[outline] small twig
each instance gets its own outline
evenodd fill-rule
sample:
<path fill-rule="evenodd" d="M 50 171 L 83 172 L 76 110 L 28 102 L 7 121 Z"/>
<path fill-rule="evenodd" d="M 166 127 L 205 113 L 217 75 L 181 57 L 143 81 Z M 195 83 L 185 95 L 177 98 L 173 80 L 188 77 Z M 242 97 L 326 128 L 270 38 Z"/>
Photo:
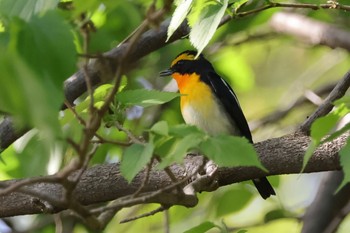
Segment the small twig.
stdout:
<path fill-rule="evenodd" d="M 97 140 L 92 139 L 91 142 L 92 143 L 104 144 L 104 143 L 116 145 L 126 147 L 124 146 L 129 146 L 133 143 L 127 142 L 126 142 L 111 140 L 107 139 L 96 133 L 95 136 L 99 139 Z"/>
<path fill-rule="evenodd" d="M 309 103 L 309 101 L 304 95 L 296 100 L 288 104 L 289 105 L 285 107 L 281 107 L 277 108 L 280 110 L 275 111 L 268 115 L 262 118 L 255 121 L 249 122 L 249 124 L 251 131 L 253 131 L 261 127 L 262 126 L 269 124 L 273 124 L 287 116 L 290 113 L 298 107 L 304 104 Z M 315 91 L 315 93 L 319 96 L 321 96 L 330 93 L 334 88 L 336 84 L 331 84 L 320 88 Z"/>
<path fill-rule="evenodd" d="M 158 190 L 151 193 L 148 193 L 142 194 L 135 198 L 130 198 L 133 196 L 131 195 L 125 196 L 111 203 L 107 206 L 102 207 L 95 209 L 90 212 L 95 213 L 102 213 L 108 210 L 120 210 L 120 209 L 138 204 L 144 204 L 149 202 L 162 195 L 165 196 L 167 192 L 184 184 L 185 183 L 195 175 L 202 166 L 202 165 L 196 168 L 191 174 L 187 176 L 183 179 L 177 182 Z M 173 194 L 178 198 L 179 194 Z M 189 204 L 186 202 L 182 204 Z"/>
<path fill-rule="evenodd" d="M 148 182 L 149 180 L 150 172 L 152 168 L 152 165 L 154 161 L 154 159 L 153 157 L 149 163 L 148 163 L 145 171 L 145 175 L 143 181 L 141 185 L 138 189 L 133 195 L 132 198 L 134 198 L 138 196 L 144 188 Z"/>
<path fill-rule="evenodd" d="M 154 210 L 144 214 L 141 214 L 141 215 L 130 218 L 125 219 L 120 221 L 120 223 L 125 223 L 133 221 L 139 219 L 146 217 L 148 217 L 156 214 L 160 212 L 167 211 L 165 210 L 169 209 L 163 206 L 160 206 L 160 207 Z"/>
<path fill-rule="evenodd" d="M 323 104 L 321 104 L 311 116 L 299 127 L 298 131 L 305 134 L 309 135 L 310 129 L 313 122 L 318 118 L 324 116 L 330 112 L 334 106 L 333 103 L 336 100 L 344 96 L 350 85 L 350 71 L 348 71 L 344 76 L 337 84 L 325 100 Z"/>
<path fill-rule="evenodd" d="M 94 93 L 91 82 L 91 77 L 90 79 L 89 74 L 87 70 L 88 64 L 88 58 L 84 59 L 86 60 L 85 64 L 83 65 L 82 69 L 84 76 L 87 89 L 88 94 L 90 98 L 89 106 L 89 110 L 92 114 L 95 109 L 94 104 Z"/>
<path fill-rule="evenodd" d="M 127 135 L 131 142 L 139 144 L 145 144 L 145 140 L 142 138 L 141 137 L 139 138 L 132 133 L 132 132 L 125 128 L 118 122 L 116 120 L 115 124 L 116 128 L 121 131 L 123 131 Z"/>
<path fill-rule="evenodd" d="M 70 101 L 65 100 L 64 103 L 67 107 L 73 114 L 77 119 L 80 124 L 84 126 L 86 126 L 86 123 L 84 119 L 80 117 L 80 116 L 76 111 L 74 107 L 68 102 Z"/>
<path fill-rule="evenodd" d="M 63 227 L 62 220 L 60 214 L 54 214 L 53 219 L 54 217 L 55 227 L 55 233 L 63 233 Z"/>
<path fill-rule="evenodd" d="M 164 227 L 165 231 L 163 232 L 167 233 L 170 233 L 170 216 L 169 211 L 170 210 L 166 209 L 164 211 Z"/>
<path fill-rule="evenodd" d="M 233 12 L 234 14 L 233 16 L 229 15 L 227 15 L 221 20 L 220 25 L 220 26 L 226 23 L 232 19 L 235 18 L 240 18 L 244 17 L 261 12 L 262 11 L 273 8 L 294 8 L 309 9 L 313 10 L 326 9 L 337 9 L 346 11 L 350 11 L 350 7 L 349 5 L 337 4 L 333 3 L 321 4 L 298 3 L 285 3 L 269 2 L 269 3 L 261 7 L 252 10 L 241 12 L 235 13 L 237 12 Z"/>

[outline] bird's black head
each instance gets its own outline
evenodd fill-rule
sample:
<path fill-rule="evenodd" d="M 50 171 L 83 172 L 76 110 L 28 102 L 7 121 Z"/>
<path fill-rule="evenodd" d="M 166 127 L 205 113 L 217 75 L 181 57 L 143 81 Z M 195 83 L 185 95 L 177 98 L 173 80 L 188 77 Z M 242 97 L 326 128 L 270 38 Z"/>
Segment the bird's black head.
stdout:
<path fill-rule="evenodd" d="M 213 68 L 211 64 L 206 60 L 202 54 L 199 54 L 197 57 L 197 52 L 192 50 L 188 50 L 179 54 L 172 62 L 170 68 L 164 71 L 160 72 L 160 76 L 166 76 L 170 75 L 174 73 L 187 74 L 195 73 L 199 74 L 208 70 L 212 70 Z"/>

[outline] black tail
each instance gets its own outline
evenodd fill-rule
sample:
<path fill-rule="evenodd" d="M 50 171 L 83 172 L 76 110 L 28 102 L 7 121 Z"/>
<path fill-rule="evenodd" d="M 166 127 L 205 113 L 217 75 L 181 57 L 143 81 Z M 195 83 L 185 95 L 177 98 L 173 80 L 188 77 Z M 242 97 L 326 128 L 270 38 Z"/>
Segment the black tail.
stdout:
<path fill-rule="evenodd" d="M 266 199 L 272 195 L 276 195 L 274 190 L 270 183 L 269 182 L 265 176 L 264 178 L 254 179 L 252 180 L 257 189 L 259 193 L 263 199 Z"/>

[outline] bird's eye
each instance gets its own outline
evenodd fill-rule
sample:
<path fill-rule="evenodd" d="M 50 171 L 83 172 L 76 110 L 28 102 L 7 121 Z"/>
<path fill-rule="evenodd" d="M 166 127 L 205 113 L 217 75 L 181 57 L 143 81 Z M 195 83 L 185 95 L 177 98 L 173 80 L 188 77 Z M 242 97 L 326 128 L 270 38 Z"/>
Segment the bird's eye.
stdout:
<path fill-rule="evenodd" d="M 177 66 L 181 66 L 184 65 L 184 61 L 182 60 L 178 61 L 176 64 Z"/>

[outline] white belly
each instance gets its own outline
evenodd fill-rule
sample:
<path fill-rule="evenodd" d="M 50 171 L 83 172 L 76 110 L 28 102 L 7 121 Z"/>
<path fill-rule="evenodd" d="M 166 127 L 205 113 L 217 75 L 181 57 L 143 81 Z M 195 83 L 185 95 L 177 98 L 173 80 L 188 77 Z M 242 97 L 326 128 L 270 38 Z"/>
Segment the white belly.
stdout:
<path fill-rule="evenodd" d="M 182 110 L 182 114 L 184 119 L 187 124 L 195 125 L 199 128 L 207 132 L 208 134 L 213 136 L 221 134 L 226 134 L 239 135 L 239 134 L 233 125 L 230 121 L 226 114 L 223 114 L 224 110 L 220 108 L 218 104 L 214 103 L 214 101 L 208 101 L 205 105 L 193 104 L 188 104 L 184 106 Z"/>

